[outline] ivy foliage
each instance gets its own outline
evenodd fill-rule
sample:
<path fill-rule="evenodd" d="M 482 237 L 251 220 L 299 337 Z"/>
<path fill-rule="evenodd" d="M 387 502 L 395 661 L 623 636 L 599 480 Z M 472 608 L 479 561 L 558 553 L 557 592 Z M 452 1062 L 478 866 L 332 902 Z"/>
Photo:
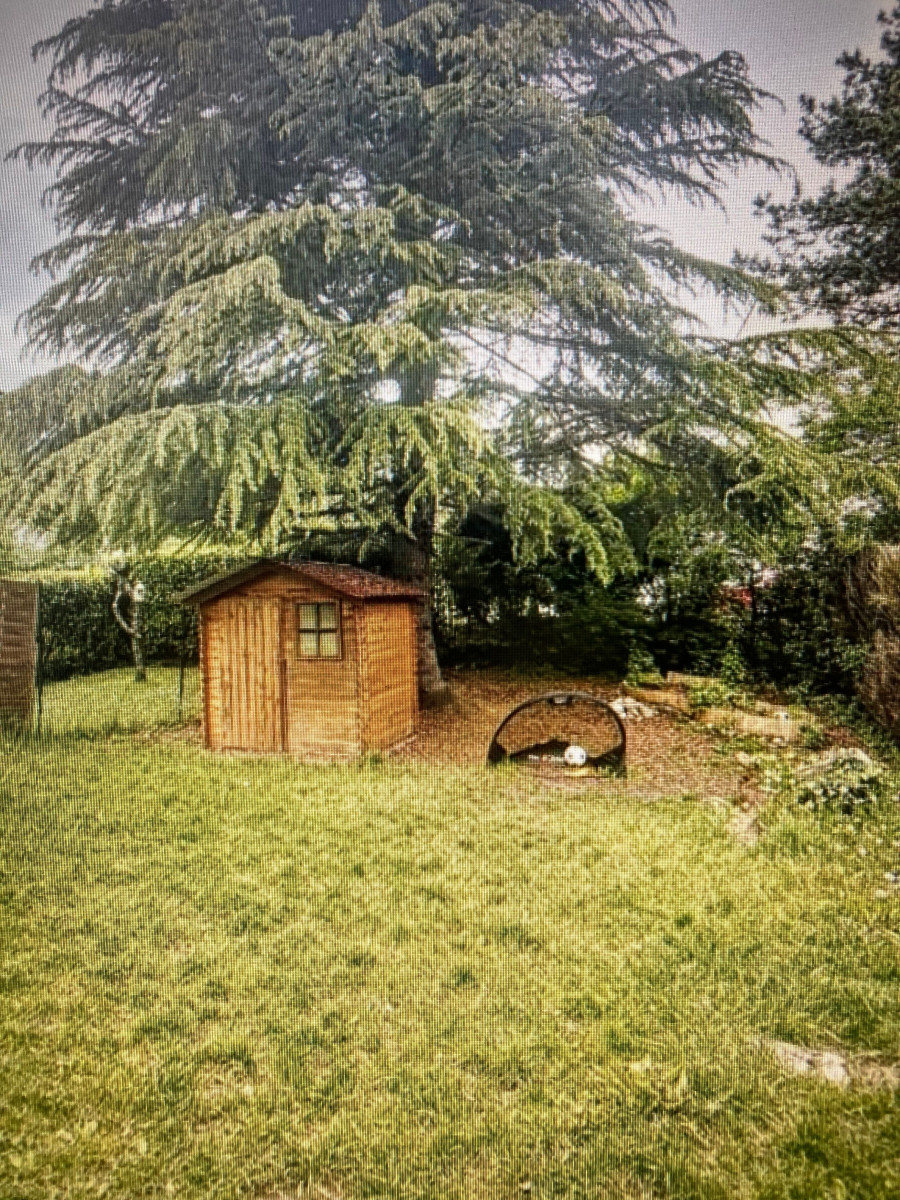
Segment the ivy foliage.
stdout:
<path fill-rule="evenodd" d="M 885 768 L 859 748 L 843 747 L 826 753 L 800 771 L 795 786 L 795 797 L 798 803 L 813 812 L 830 811 L 853 815 L 876 803 L 883 794 Z"/>

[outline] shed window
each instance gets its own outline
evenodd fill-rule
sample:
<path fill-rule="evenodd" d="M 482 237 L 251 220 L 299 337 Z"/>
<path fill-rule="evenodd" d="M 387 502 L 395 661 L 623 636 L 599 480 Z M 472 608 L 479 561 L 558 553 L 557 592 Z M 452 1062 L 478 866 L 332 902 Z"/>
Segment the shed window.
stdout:
<path fill-rule="evenodd" d="M 333 602 L 326 603 L 305 603 L 298 606 L 299 614 L 298 653 L 301 658 L 339 658 L 341 653 L 340 629 L 338 604 Z"/>

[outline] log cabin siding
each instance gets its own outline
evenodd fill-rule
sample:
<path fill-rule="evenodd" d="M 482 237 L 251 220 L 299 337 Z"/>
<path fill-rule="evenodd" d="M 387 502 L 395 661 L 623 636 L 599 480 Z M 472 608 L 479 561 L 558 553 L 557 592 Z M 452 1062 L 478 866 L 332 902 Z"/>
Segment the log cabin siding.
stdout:
<path fill-rule="evenodd" d="M 349 599 L 315 579 L 305 579 L 295 570 L 275 567 L 201 602 L 200 637 L 204 742 L 211 749 L 271 753 L 281 751 L 311 761 L 346 760 L 370 749 L 385 749 L 414 732 L 417 712 L 414 602 L 382 597 Z M 340 652 L 338 659 L 302 657 L 299 651 L 300 604 L 333 603 L 339 608 Z"/>
<path fill-rule="evenodd" d="M 290 752 L 306 758 L 336 759 L 353 757 L 361 752 L 357 658 L 356 612 L 353 607 L 331 596 L 311 591 L 304 599 L 308 603 L 330 601 L 337 602 L 340 610 L 341 654 L 337 659 L 301 658 L 298 649 L 298 608 L 293 604 L 287 615 L 291 627 L 287 650 L 290 704 L 288 748 Z"/>
<path fill-rule="evenodd" d="M 276 572 L 245 585 L 230 595 L 266 600 L 280 608 L 285 679 L 285 750 L 304 759 L 346 759 L 361 752 L 358 712 L 357 645 L 354 607 L 330 590 L 286 571 Z M 298 645 L 300 603 L 337 603 L 340 612 L 341 653 L 338 659 L 313 659 L 300 657 Z"/>
<path fill-rule="evenodd" d="M 366 606 L 361 612 L 362 644 L 360 663 L 364 700 L 361 710 L 363 721 L 363 741 L 367 749 L 386 749 L 414 733 L 418 706 L 416 660 L 416 625 L 414 608 L 408 604 L 382 602 Z"/>
<path fill-rule="evenodd" d="M 204 694 L 208 744 L 218 749 L 247 749 L 262 752 L 276 752 L 284 748 L 284 726 L 282 640 L 278 604 L 246 597 L 225 597 L 204 615 L 203 634 L 205 687 Z"/>

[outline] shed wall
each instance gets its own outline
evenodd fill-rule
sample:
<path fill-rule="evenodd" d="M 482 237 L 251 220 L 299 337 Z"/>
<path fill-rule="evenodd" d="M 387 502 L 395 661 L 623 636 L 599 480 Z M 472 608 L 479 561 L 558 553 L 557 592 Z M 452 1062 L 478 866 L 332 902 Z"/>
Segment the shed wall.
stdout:
<path fill-rule="evenodd" d="M 361 687 L 362 743 L 366 750 L 387 749 L 415 732 L 418 708 L 416 617 L 414 605 L 407 603 L 381 601 L 367 605 L 360 613 L 361 642 L 360 665 Z"/>
<path fill-rule="evenodd" d="M 0 721 L 10 717 L 25 723 L 31 715 L 34 701 L 34 676 L 36 660 L 36 643 L 38 600 L 37 584 L 0 580 Z"/>

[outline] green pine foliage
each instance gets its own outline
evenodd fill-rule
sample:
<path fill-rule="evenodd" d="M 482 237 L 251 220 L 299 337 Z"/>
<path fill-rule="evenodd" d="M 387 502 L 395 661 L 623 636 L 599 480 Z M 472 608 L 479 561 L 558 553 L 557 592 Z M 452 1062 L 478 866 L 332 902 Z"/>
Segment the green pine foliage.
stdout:
<path fill-rule="evenodd" d="M 692 493 L 699 506 L 740 552 L 773 564 L 794 559 L 810 546 L 832 544 L 842 554 L 864 546 L 896 529 L 900 492 L 897 487 L 898 448 L 894 430 L 898 380 L 896 335 L 858 327 L 803 327 L 742 339 L 725 347 L 696 375 L 698 404 L 716 434 L 703 440 L 673 424 L 670 449 L 704 485 Z"/>
<path fill-rule="evenodd" d="M 771 236 L 786 281 L 806 304 L 827 310 L 851 322 L 873 323 L 896 330 L 900 312 L 900 252 L 898 248 L 898 203 L 900 196 L 897 167 L 897 125 L 900 108 L 900 4 L 882 15 L 881 55 L 871 60 L 858 51 L 844 54 L 837 61 L 845 73 L 841 94 L 821 104 L 813 97 L 802 98 L 804 114 L 800 131 L 819 163 L 853 174 L 847 183 L 829 184 L 819 195 L 797 194 L 788 204 L 763 204 L 771 222 Z"/>
<path fill-rule="evenodd" d="M 269 38 L 285 28 L 286 6 L 279 0 L 264 4 L 239 0 L 121 0 L 100 4 L 66 22 L 59 32 L 34 46 L 34 57 L 49 61 L 47 87 L 41 99 L 42 112 L 54 128 L 47 141 L 23 143 L 14 153 L 26 161 L 52 167 L 57 177 L 48 194 L 62 228 L 73 235 L 40 261 L 57 267 L 107 232 L 176 221 L 211 206 L 260 209 L 288 194 L 294 180 L 282 147 L 269 125 L 269 113 L 285 93 L 266 53 Z"/>
<path fill-rule="evenodd" d="M 662 233 L 635 220 L 628 205 L 634 193 L 678 191 L 700 203 L 713 201 L 725 172 L 751 159 L 767 161 L 751 125 L 760 94 L 733 53 L 708 61 L 679 44 L 665 0 L 371 4 L 339 6 L 317 25 L 305 7 L 179 0 L 157 7 L 121 0 L 76 19 L 37 50 L 50 56 L 51 138 L 20 153 L 57 167 L 57 210 L 65 238 L 41 263 L 58 274 L 26 319 L 32 341 L 47 352 L 73 355 L 92 370 L 76 387 L 71 411 L 44 417 L 26 399 L 12 398 L 35 421 L 17 487 L 6 508 L 12 523 L 66 544 L 148 546 L 175 535 L 216 540 L 245 535 L 271 552 L 293 545 L 303 530 L 362 531 L 375 540 L 405 535 L 426 578 L 436 534 L 486 500 L 504 509 L 518 554 L 536 559 L 561 542 L 579 551 L 602 578 L 627 558 L 622 527 L 593 478 L 610 479 L 636 453 L 662 468 L 690 445 L 695 456 L 721 456 L 721 428 L 734 458 L 758 430 L 759 397 L 745 388 L 747 371 L 685 336 L 684 288 L 712 287 L 726 302 L 773 301 L 773 291 L 739 272 L 680 253 Z M 589 515 L 570 499 L 574 491 L 594 489 Z M 112 134 L 115 121 L 140 123 L 139 133 Z M 530 379 L 512 369 L 529 357 L 538 364 Z M 491 370 L 475 351 L 505 363 Z"/>

